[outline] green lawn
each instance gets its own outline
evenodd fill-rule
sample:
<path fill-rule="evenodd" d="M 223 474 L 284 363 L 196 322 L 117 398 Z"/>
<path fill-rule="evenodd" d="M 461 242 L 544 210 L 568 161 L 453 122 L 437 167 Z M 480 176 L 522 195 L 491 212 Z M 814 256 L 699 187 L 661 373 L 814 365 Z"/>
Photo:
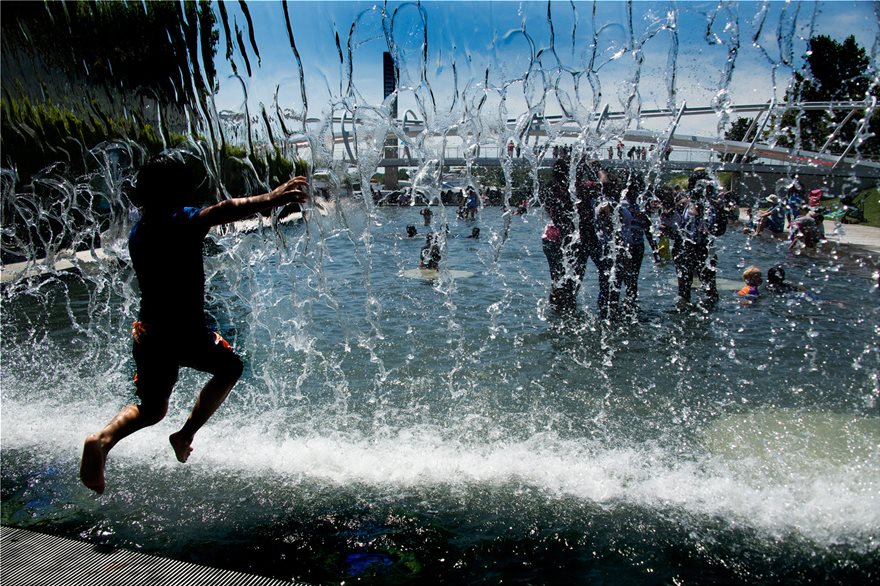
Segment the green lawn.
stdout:
<path fill-rule="evenodd" d="M 854 203 L 858 205 L 862 208 L 866 221 L 860 224 L 876 227 L 880 227 L 880 187 L 874 187 L 860 192 L 854 199 Z M 839 199 L 834 199 L 822 200 L 822 206 L 831 211 L 837 209 L 839 205 Z"/>
<path fill-rule="evenodd" d="M 863 209 L 866 220 L 865 224 L 876 227 L 880 227 L 880 187 L 874 187 L 860 193 L 857 202 L 862 201 L 861 199 L 864 195 L 864 200 Z"/>

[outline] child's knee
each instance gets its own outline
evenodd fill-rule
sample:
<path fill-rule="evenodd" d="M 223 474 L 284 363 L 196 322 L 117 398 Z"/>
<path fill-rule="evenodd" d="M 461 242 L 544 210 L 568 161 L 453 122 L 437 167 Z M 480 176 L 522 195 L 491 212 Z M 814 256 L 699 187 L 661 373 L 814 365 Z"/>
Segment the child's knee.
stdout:
<path fill-rule="evenodd" d="M 224 362 L 222 370 L 218 374 L 232 380 L 237 380 L 241 377 L 244 367 L 244 363 L 237 354 L 231 354 L 228 359 Z"/>
<path fill-rule="evenodd" d="M 139 412 L 144 421 L 148 425 L 152 425 L 162 420 L 167 413 L 169 404 L 168 400 L 163 401 L 152 401 L 142 402 L 138 407 Z"/>

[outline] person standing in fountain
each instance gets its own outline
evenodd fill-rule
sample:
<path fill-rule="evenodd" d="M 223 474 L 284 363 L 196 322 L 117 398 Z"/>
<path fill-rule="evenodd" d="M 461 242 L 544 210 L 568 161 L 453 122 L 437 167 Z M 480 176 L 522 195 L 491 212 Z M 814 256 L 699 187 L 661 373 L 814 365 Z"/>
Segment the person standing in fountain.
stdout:
<path fill-rule="evenodd" d="M 720 236 L 726 231 L 727 223 L 725 214 L 719 211 L 713 183 L 705 171 L 698 168 L 689 179 L 689 191 L 685 210 L 681 217 L 679 230 L 682 238 L 682 245 L 674 260 L 677 272 L 679 305 L 691 303 L 691 287 L 695 276 L 699 278 L 705 293 L 707 303 L 713 304 L 719 299 L 716 283 L 717 257 L 712 250 L 714 246 L 714 237 Z"/>
<path fill-rule="evenodd" d="M 554 163 L 552 182 L 542 190 L 542 203 L 549 218 L 542 237 L 542 248 L 547 259 L 551 280 L 550 304 L 558 311 L 573 311 L 576 305 L 576 299 L 583 273 L 580 269 L 581 263 L 579 259 L 580 239 L 575 237 L 577 224 L 574 202 L 568 188 L 570 168 L 570 158 L 561 148 L 559 155 Z"/>
<path fill-rule="evenodd" d="M 638 281 L 645 250 L 646 240 L 656 263 L 660 260 L 656 244 L 651 231 L 651 223 L 648 217 L 640 208 L 638 201 L 639 195 L 645 192 L 644 178 L 639 174 L 632 174 L 627 182 L 625 194 L 620 203 L 619 212 L 621 219 L 621 227 L 623 244 L 625 253 L 623 259 L 622 266 L 621 283 L 626 289 L 625 306 L 631 312 L 638 309 Z"/>
<path fill-rule="evenodd" d="M 479 200 L 476 190 L 472 187 L 467 187 L 467 196 L 465 205 L 466 207 L 466 219 L 475 219 L 476 217 Z"/>
<path fill-rule="evenodd" d="M 561 153 L 554 164 L 552 181 L 542 191 L 542 203 L 550 219 L 542 239 L 543 249 L 548 261 L 551 279 L 550 304 L 558 311 L 569 312 L 575 310 L 578 293 L 586 270 L 586 262 L 592 257 L 599 271 L 599 297 L 600 311 L 608 295 L 608 270 L 610 266 L 600 254 L 593 207 L 609 178 L 596 162 L 580 161 L 576 168 L 574 182 L 574 193 L 570 192 L 569 183 L 571 160 L 570 153 Z"/>
<path fill-rule="evenodd" d="M 430 226 L 433 215 L 432 210 L 427 206 L 420 211 L 420 215 L 422 215 L 423 219 L 424 226 Z"/>
<path fill-rule="evenodd" d="M 198 173 L 177 154 L 163 154 L 150 159 L 139 171 L 134 198 L 143 211 L 143 216 L 132 229 L 129 239 L 130 254 L 141 292 L 139 318 L 133 325 L 133 354 L 137 369 L 134 380 L 140 403 L 127 405 L 101 430 L 85 438 L 79 477 L 84 485 L 100 494 L 105 490 L 105 466 L 108 453 L 119 441 L 142 428 L 156 424 L 164 418 L 180 366 L 186 366 L 213 375 L 201 391 L 185 424 L 168 438 L 178 460 L 186 463 L 196 433 L 222 404 L 242 373 L 244 364 L 220 334 L 209 329 L 204 312 L 204 292 L 203 241 L 211 227 L 238 221 L 270 208 L 307 202 L 308 183 L 304 177 L 296 177 L 262 195 L 226 200 L 207 207 L 195 207 L 207 178 L 203 168 Z"/>
<path fill-rule="evenodd" d="M 439 270 L 439 263 L 442 259 L 440 248 L 439 233 L 428 233 L 426 236 L 426 241 L 420 253 L 419 269 Z"/>

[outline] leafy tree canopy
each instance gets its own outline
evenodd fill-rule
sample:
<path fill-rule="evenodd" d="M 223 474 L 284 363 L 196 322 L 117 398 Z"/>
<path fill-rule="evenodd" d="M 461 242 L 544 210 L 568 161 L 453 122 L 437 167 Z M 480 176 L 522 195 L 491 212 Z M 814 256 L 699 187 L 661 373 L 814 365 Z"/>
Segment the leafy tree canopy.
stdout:
<path fill-rule="evenodd" d="M 793 102 L 858 101 L 874 96 L 880 98 L 880 88 L 872 84 L 870 59 L 865 49 L 858 44 L 853 36 L 849 36 L 842 43 L 822 34 L 810 39 L 804 70 L 795 74 L 794 83 L 786 94 L 786 99 Z M 843 121 L 848 112 L 842 111 L 825 112 L 815 111 L 804 112 L 790 111 L 781 118 L 779 143 L 784 146 L 796 146 L 808 150 L 820 150 Z M 855 145 L 855 149 L 862 155 L 880 156 L 880 120 L 876 115 Z M 852 141 L 861 125 L 865 112 L 861 111 L 839 130 L 829 146 L 831 152 L 842 153 Z"/>
<path fill-rule="evenodd" d="M 754 134 L 750 134 L 747 138 L 746 134 L 755 119 L 752 118 L 738 117 L 725 132 L 724 139 L 734 141 L 749 142 L 754 139 Z M 735 158 L 733 154 L 725 154 L 722 160 L 731 161 Z M 748 156 L 746 162 L 750 162 L 756 159 L 754 156 Z"/>

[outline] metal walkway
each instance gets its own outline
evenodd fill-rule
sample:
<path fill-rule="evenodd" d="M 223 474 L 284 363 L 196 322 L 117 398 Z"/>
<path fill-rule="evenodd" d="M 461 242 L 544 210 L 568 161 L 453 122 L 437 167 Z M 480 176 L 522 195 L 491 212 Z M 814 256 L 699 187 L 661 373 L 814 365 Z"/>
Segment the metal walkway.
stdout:
<path fill-rule="evenodd" d="M 293 582 L 203 566 L 105 546 L 97 546 L 89 543 L 3 526 L 0 529 L 0 580 L 3 586 L 193 586 L 201 585 L 222 586 L 290 586 Z"/>

